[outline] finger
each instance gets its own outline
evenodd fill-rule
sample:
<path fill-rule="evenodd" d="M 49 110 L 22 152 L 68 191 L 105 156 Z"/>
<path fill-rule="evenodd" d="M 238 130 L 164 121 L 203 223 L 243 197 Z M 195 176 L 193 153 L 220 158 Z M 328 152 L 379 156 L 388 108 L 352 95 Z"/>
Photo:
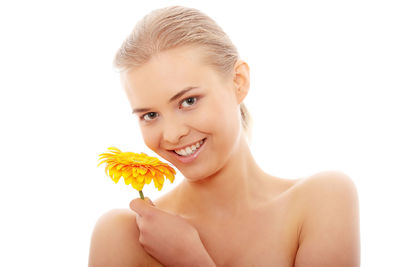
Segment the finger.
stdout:
<path fill-rule="evenodd" d="M 150 204 L 151 206 L 155 206 L 153 202 L 152 202 L 150 198 L 146 197 L 144 198 L 146 199 L 144 199 L 146 203 Z"/>
<path fill-rule="evenodd" d="M 142 216 L 138 215 L 136 217 L 136 223 L 138 227 L 139 231 L 142 227 L 143 220 L 142 222 L 143 219 Z"/>
<path fill-rule="evenodd" d="M 146 202 L 140 198 L 136 198 L 130 202 L 130 208 L 134 211 L 141 216 L 145 216 L 146 212 L 146 211 L 148 208 L 148 204 L 146 204 Z"/>

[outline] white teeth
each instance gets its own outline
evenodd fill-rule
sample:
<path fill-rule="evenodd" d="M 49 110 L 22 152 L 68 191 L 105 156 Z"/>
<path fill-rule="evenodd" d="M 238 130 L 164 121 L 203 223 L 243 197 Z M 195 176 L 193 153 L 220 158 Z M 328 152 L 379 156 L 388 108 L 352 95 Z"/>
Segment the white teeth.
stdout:
<path fill-rule="evenodd" d="M 189 146 L 183 149 L 177 150 L 179 151 L 175 150 L 175 152 L 178 154 L 184 156 L 188 156 L 194 153 L 201 145 L 202 143 L 203 145 L 203 140 L 200 141 L 195 144 L 191 146 Z"/>

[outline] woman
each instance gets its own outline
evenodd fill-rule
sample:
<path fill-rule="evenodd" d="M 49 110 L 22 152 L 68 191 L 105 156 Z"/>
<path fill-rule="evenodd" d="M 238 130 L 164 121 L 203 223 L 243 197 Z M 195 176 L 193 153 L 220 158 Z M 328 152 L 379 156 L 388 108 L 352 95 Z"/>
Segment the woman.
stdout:
<path fill-rule="evenodd" d="M 131 210 L 113 210 L 100 218 L 93 232 L 89 261 L 90 266 L 312 266 L 359 266 L 359 223 L 357 191 L 351 179 L 340 172 L 322 172 L 309 177 L 292 180 L 275 177 L 266 173 L 256 164 L 248 146 L 249 118 L 243 102 L 249 90 L 249 66 L 239 58 L 236 48 L 218 25 L 211 19 L 196 9 L 174 6 L 153 11 L 139 22 L 116 55 L 115 64 L 121 72 L 121 80 L 133 111 L 137 115 L 145 144 L 156 153 L 179 169 L 186 179 L 154 203 L 135 198 L 130 205 Z"/>

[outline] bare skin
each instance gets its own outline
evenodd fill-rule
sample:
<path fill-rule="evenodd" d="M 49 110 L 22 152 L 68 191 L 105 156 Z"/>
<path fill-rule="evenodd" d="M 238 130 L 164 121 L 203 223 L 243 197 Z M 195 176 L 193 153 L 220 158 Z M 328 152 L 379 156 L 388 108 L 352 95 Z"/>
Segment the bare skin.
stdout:
<path fill-rule="evenodd" d="M 293 266 L 298 247 L 301 223 L 301 207 L 294 202 L 295 185 L 300 180 L 293 180 L 281 179 L 265 175 L 263 181 L 254 192 L 255 196 L 253 201 L 248 203 L 245 208 L 230 213 L 211 209 L 207 212 L 198 213 L 192 206 L 191 202 L 179 200 L 180 191 L 179 187 L 164 197 L 155 202 L 157 206 L 172 213 L 179 214 L 196 227 L 200 235 L 202 242 L 217 266 Z"/>
<path fill-rule="evenodd" d="M 146 250 L 140 240 L 140 231 L 136 223 L 138 214 L 130 210 L 114 210 L 104 215 L 99 221 L 93 233 L 90 256 L 89 266 L 229 266 L 294 266 L 298 267 L 315 266 L 360 266 L 360 255 L 358 210 L 357 195 L 350 179 L 340 173 L 334 172 L 323 172 L 310 177 L 294 180 L 271 177 L 279 193 L 270 201 L 251 214 L 237 218 L 224 218 L 222 215 L 219 221 L 206 216 L 187 217 L 182 213 L 183 219 L 196 227 L 205 250 L 212 259 L 214 265 L 201 264 L 175 265 L 163 265 Z M 154 202 L 156 206 L 172 214 L 178 213 L 182 206 L 174 196 L 178 192 L 178 188 Z M 176 233 L 170 239 L 177 241 Z"/>
<path fill-rule="evenodd" d="M 201 48 L 185 47 L 163 52 L 141 67 L 124 73 L 121 78 L 132 108 L 137 109 L 144 141 L 149 148 L 176 166 L 185 177 L 184 181 L 166 195 L 154 201 L 156 207 L 135 199 L 130 206 L 133 211 L 119 210 L 104 215 L 99 221 L 93 233 L 89 263 L 90 266 L 293 266 L 301 267 L 328 266 L 359 266 L 359 232 L 357 192 L 350 178 L 338 172 L 323 172 L 310 177 L 293 180 L 275 177 L 264 172 L 256 163 L 251 153 L 244 133 L 241 127 L 239 105 L 246 96 L 249 89 L 249 66 L 243 61 L 238 59 L 231 77 L 223 79 L 209 66 L 203 64 Z M 172 151 L 201 140 L 205 140 L 201 151 L 196 159 L 189 163 L 181 162 Z M 187 85 L 198 87 L 172 101 L 167 101 Z"/>

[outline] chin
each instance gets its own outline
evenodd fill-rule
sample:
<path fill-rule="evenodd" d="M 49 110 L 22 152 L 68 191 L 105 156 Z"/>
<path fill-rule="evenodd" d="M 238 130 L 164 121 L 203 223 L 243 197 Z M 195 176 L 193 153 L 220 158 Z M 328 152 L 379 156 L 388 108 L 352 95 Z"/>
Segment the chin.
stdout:
<path fill-rule="evenodd" d="M 196 183 L 201 183 L 206 181 L 211 176 L 202 176 L 196 175 L 198 176 L 193 176 L 183 175 L 185 180 L 189 181 L 187 182 Z"/>
<path fill-rule="evenodd" d="M 201 182 L 206 181 L 212 177 L 212 176 L 218 172 L 218 169 L 214 166 L 207 166 L 203 165 L 199 167 L 201 168 L 192 167 L 186 168 L 188 169 L 179 169 L 179 170 L 187 181 L 191 182 Z"/>

